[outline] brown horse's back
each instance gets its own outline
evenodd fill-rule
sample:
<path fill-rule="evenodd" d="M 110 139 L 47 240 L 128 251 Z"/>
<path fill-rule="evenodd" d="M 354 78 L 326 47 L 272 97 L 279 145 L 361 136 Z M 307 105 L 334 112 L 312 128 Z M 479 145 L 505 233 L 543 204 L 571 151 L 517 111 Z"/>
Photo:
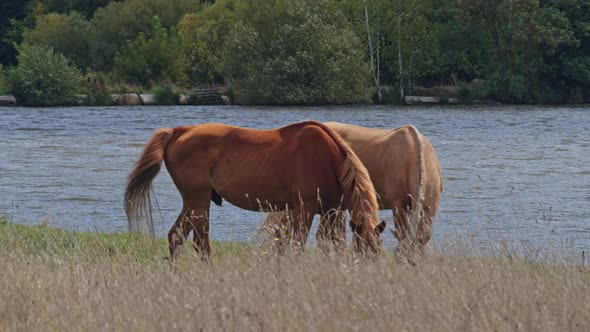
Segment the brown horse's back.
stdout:
<path fill-rule="evenodd" d="M 281 209 L 287 207 L 292 208 L 294 199 L 299 196 L 306 200 L 316 197 L 318 189 L 322 200 L 339 200 L 343 192 L 334 189 L 339 189 L 340 185 L 335 171 L 345 158 L 339 148 L 323 130 L 312 123 L 299 123 L 274 130 L 257 130 L 218 124 L 208 124 L 178 128 L 169 143 L 165 158 L 167 168 L 183 197 L 190 196 L 191 192 L 203 192 L 213 190 L 229 202 L 241 208 L 252 210 L 266 209 L 268 204 Z M 193 172 L 194 169 L 207 170 L 206 172 Z M 327 156 L 320 159 L 316 156 Z"/>

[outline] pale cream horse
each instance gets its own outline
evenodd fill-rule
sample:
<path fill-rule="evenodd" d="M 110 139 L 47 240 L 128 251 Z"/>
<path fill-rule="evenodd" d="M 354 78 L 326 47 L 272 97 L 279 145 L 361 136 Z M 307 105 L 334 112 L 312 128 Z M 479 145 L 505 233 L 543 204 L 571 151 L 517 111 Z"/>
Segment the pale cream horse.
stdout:
<path fill-rule="evenodd" d="M 378 197 L 380 209 L 389 209 L 393 211 L 395 228 L 394 235 L 400 242 L 398 249 L 417 249 L 424 255 L 427 250 L 427 245 L 432 235 L 432 226 L 439 206 L 443 185 L 439 162 L 431 142 L 413 126 L 408 125 L 388 130 L 369 128 L 335 122 L 326 122 L 327 126 L 335 131 L 349 144 L 368 170 Z M 316 237 L 319 245 L 330 243 L 339 246 L 345 245 L 345 214 L 338 218 L 328 218 L 321 222 Z M 284 225 L 288 215 L 286 212 L 275 212 L 268 215 L 263 227 L 267 232 L 271 229 L 278 229 L 277 225 Z"/>

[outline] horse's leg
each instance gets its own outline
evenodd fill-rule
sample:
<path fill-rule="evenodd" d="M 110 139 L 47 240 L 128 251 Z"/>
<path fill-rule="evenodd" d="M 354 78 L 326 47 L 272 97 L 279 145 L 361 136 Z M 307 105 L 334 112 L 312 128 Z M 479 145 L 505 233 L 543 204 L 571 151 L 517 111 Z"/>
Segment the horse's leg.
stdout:
<path fill-rule="evenodd" d="M 210 197 L 210 190 L 208 191 L 190 198 L 189 203 L 190 223 L 193 230 L 193 247 L 203 259 L 208 260 L 211 255 L 211 249 L 209 237 L 209 219 Z"/>
<path fill-rule="evenodd" d="M 406 205 L 401 201 L 396 201 L 393 205 L 393 211 L 395 230 L 393 233 L 395 237 L 398 241 L 397 251 L 405 251 L 409 250 L 413 245 L 407 241 L 409 241 L 408 236 L 410 229 L 408 217 L 408 210 Z"/>
<path fill-rule="evenodd" d="M 192 227 L 188 219 L 188 211 L 184 205 L 175 223 L 169 231 L 168 236 L 169 245 L 170 259 L 171 263 L 174 263 L 176 260 L 180 251 L 180 247 L 182 246 L 189 234 L 192 229 Z"/>
<path fill-rule="evenodd" d="M 432 212 L 427 209 L 424 210 L 424 215 L 418 227 L 416 234 L 416 243 L 418 247 L 419 252 L 424 256 L 426 256 L 428 249 L 428 243 L 432 236 L 432 226 L 434 219 Z"/>
<path fill-rule="evenodd" d="M 211 249 L 209 235 L 209 209 L 205 209 L 201 208 L 192 211 L 191 215 L 191 219 L 193 227 L 193 246 L 196 251 L 204 260 L 208 260 L 211 255 Z"/>
<path fill-rule="evenodd" d="M 346 248 L 346 211 L 331 210 L 322 215 L 316 236 L 316 240 L 320 249 L 324 251 L 328 251 L 332 249 L 339 251 Z"/>
<path fill-rule="evenodd" d="M 431 239 L 432 235 L 432 228 L 436 215 L 438 208 L 438 204 L 440 196 L 436 197 L 427 197 L 424 202 L 422 206 L 423 207 L 422 218 L 418 227 L 416 235 L 416 240 L 419 247 L 420 252 L 424 255 L 426 255 L 428 249 L 427 247 L 428 243 Z"/>
<path fill-rule="evenodd" d="M 315 212 L 317 211 L 317 202 L 315 199 L 313 202 L 307 203 L 300 203 L 298 207 L 294 211 L 293 219 L 291 223 L 291 228 L 293 233 L 292 238 L 301 248 L 302 251 L 305 247 Z"/>
<path fill-rule="evenodd" d="M 277 249 L 279 254 L 284 254 L 289 240 L 289 230 L 292 225 L 293 216 L 290 210 L 284 210 L 286 211 L 271 213 L 268 218 L 274 218 L 273 220 L 269 220 L 267 224 L 269 228 L 267 231 L 272 238 L 271 242 L 276 249 Z"/>

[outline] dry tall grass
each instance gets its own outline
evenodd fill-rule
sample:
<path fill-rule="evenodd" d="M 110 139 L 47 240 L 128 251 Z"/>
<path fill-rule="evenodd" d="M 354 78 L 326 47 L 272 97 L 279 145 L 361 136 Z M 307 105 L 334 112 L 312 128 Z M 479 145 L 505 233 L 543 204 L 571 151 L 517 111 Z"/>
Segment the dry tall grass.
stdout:
<path fill-rule="evenodd" d="M 237 331 L 254 330 L 337 331 L 360 330 L 525 330 L 540 331 L 571 330 L 590 331 L 590 271 L 577 267 L 564 265 L 534 264 L 518 259 L 434 255 L 414 265 L 399 262 L 390 254 L 371 262 L 348 255 L 339 256 L 326 255 L 311 249 L 300 255 L 281 256 L 260 254 L 256 249 L 229 250 L 219 243 L 214 247 L 221 256 L 210 265 L 185 252 L 176 271 L 172 271 L 161 257 L 166 248 L 163 242 L 148 242 L 124 236 L 80 235 L 44 228 L 25 228 L 4 222 L 0 227 L 0 330 L 142 330 L 224 330 Z M 143 247 L 148 248 L 140 256 L 133 253 Z"/>

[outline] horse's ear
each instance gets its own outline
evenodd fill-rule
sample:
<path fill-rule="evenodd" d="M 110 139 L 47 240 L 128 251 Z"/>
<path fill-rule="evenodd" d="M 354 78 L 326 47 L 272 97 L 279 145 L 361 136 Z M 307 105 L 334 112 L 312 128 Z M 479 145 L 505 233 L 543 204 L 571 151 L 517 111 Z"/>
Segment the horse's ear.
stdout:
<path fill-rule="evenodd" d="M 379 234 L 383 233 L 386 228 L 386 221 L 384 220 L 380 223 L 379 223 L 375 229 L 378 234 Z"/>

